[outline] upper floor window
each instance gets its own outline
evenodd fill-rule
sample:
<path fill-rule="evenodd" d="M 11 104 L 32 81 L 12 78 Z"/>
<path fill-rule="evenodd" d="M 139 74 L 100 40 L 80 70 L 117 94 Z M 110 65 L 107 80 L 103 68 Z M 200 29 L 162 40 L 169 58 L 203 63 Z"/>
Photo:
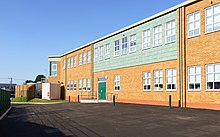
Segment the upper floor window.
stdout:
<path fill-rule="evenodd" d="M 68 58 L 67 61 L 67 68 L 70 68 L 70 58 Z"/>
<path fill-rule="evenodd" d="M 162 25 L 157 25 L 159 26 L 154 27 L 154 46 L 159 46 L 163 44 L 162 39 Z"/>
<path fill-rule="evenodd" d="M 192 66 L 188 67 L 188 89 L 191 90 L 200 90 L 201 86 L 200 88 L 201 82 L 201 67 L 199 66 Z"/>
<path fill-rule="evenodd" d="M 94 49 L 94 62 L 97 62 L 99 59 L 99 51 L 98 47 Z"/>
<path fill-rule="evenodd" d="M 82 54 L 79 54 L 79 65 L 82 65 Z"/>
<path fill-rule="evenodd" d="M 86 64 L 86 60 L 87 56 L 86 58 L 86 52 L 84 52 L 83 55 L 83 64 Z"/>
<path fill-rule="evenodd" d="M 87 62 L 90 63 L 91 63 L 91 51 L 90 50 L 86 53 L 88 54 L 88 58 Z"/>
<path fill-rule="evenodd" d="M 151 88 L 151 73 L 149 72 L 143 72 L 143 91 L 149 91 Z"/>
<path fill-rule="evenodd" d="M 114 91 L 120 91 L 120 75 L 115 75 L 114 78 Z"/>
<path fill-rule="evenodd" d="M 103 60 L 104 58 L 104 46 L 101 46 L 100 49 L 100 60 Z"/>
<path fill-rule="evenodd" d="M 151 38 L 150 29 L 143 31 L 143 37 L 142 44 L 143 42 L 142 46 L 142 49 L 146 49 L 150 48 L 151 40 Z"/>
<path fill-rule="evenodd" d="M 110 44 L 109 43 L 105 45 L 105 59 L 111 58 L 110 57 Z"/>
<path fill-rule="evenodd" d="M 74 56 L 73 59 L 73 66 L 76 67 L 76 56 Z"/>
<path fill-rule="evenodd" d="M 200 11 L 198 11 L 193 13 L 192 13 L 188 15 L 188 37 L 192 37 L 200 35 Z"/>
<path fill-rule="evenodd" d="M 57 62 L 50 62 L 50 73 L 49 71 L 50 75 L 51 76 L 56 76 L 57 74 Z"/>
<path fill-rule="evenodd" d="M 212 6 L 205 9 L 205 32 L 207 33 L 215 31 L 220 30 L 220 4 L 219 4 Z"/>
<path fill-rule="evenodd" d="M 175 42 L 176 40 L 176 24 L 175 20 L 173 20 L 166 23 L 166 43 Z"/>
<path fill-rule="evenodd" d="M 127 37 L 123 37 L 125 38 L 122 38 L 122 55 L 125 54 L 127 54 L 128 50 L 127 39 Z"/>
<path fill-rule="evenodd" d="M 120 54 L 120 47 L 119 40 L 117 40 L 114 42 L 115 44 L 114 48 L 115 46 L 114 54 L 115 56 L 119 56 Z"/>
<path fill-rule="evenodd" d="M 206 65 L 206 89 L 211 90 L 211 89 L 216 90 L 220 90 L 220 64 L 210 64 Z"/>
<path fill-rule="evenodd" d="M 63 69 L 67 68 L 66 67 L 66 59 L 64 59 L 63 62 Z"/>
<path fill-rule="evenodd" d="M 70 61 L 71 69 L 74 65 L 74 57 L 71 57 Z"/>
<path fill-rule="evenodd" d="M 166 72 L 166 89 L 169 90 L 176 90 L 176 69 L 174 68 L 172 69 L 167 69 Z"/>
<path fill-rule="evenodd" d="M 154 90 L 159 91 L 163 90 L 163 71 L 161 70 L 157 70 L 155 71 L 154 72 Z"/>
<path fill-rule="evenodd" d="M 136 34 L 134 34 L 130 36 L 130 47 L 129 50 L 130 48 L 129 52 L 131 53 L 132 52 L 136 52 Z"/>

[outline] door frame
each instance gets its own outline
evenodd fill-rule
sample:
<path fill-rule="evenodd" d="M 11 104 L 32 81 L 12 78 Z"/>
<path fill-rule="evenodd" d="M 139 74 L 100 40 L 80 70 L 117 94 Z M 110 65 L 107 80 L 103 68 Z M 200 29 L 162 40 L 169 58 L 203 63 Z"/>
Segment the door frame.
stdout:
<path fill-rule="evenodd" d="M 99 102 L 99 83 L 106 83 L 106 81 L 98 81 L 97 86 L 97 93 L 98 91 L 97 95 L 97 99 Z M 106 93 L 108 92 L 106 91 L 105 89 Z M 107 93 L 106 96 L 107 97 Z M 106 99 L 107 99 L 108 98 L 106 98 Z"/>

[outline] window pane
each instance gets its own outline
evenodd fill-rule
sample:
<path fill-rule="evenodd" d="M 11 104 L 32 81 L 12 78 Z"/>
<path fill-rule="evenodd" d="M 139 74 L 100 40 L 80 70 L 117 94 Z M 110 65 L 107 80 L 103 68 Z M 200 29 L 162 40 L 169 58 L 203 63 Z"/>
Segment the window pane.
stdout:
<path fill-rule="evenodd" d="M 176 84 L 172 84 L 172 89 L 176 89 Z"/>
<path fill-rule="evenodd" d="M 213 65 L 207 65 L 207 69 L 208 73 L 212 73 L 214 69 Z"/>
<path fill-rule="evenodd" d="M 200 83 L 200 78 L 201 80 L 200 75 L 196 75 L 196 81 L 194 81 Z"/>
<path fill-rule="evenodd" d="M 191 83 L 195 82 L 195 76 L 189 76 L 189 82 L 193 82 Z"/>
<path fill-rule="evenodd" d="M 215 25 L 214 23 L 214 28 L 212 29 L 216 30 L 219 30 L 220 28 L 220 23 L 216 23 Z"/>
<path fill-rule="evenodd" d="M 195 74 L 195 70 L 194 67 L 189 67 L 189 74 L 192 74 L 190 75 Z"/>
<path fill-rule="evenodd" d="M 171 86 L 171 84 L 167 84 L 167 89 L 172 89 Z"/>
<path fill-rule="evenodd" d="M 215 14 L 220 13 L 220 6 L 218 5 L 217 5 L 213 7 L 214 13 Z"/>
<path fill-rule="evenodd" d="M 200 89 L 200 83 L 196 83 L 195 85 L 195 89 Z"/>
<path fill-rule="evenodd" d="M 200 67 L 196 67 L 196 74 L 200 74 L 201 70 L 201 68 Z"/>
<path fill-rule="evenodd" d="M 208 16 L 212 15 L 212 7 L 208 8 L 206 10 L 206 16 Z"/>
<path fill-rule="evenodd" d="M 209 82 L 214 81 L 214 75 L 212 74 L 208 74 L 207 77 L 207 81 L 211 81 Z"/>
<path fill-rule="evenodd" d="M 213 89 L 213 82 L 207 82 L 207 89 Z"/>
<path fill-rule="evenodd" d="M 220 74 L 215 74 L 215 81 L 220 81 Z"/>
<path fill-rule="evenodd" d="M 211 17 L 207 17 L 206 20 L 206 24 L 208 25 L 213 23 L 213 20 L 212 15 Z"/>
<path fill-rule="evenodd" d="M 189 84 L 189 89 L 194 89 L 194 84 Z"/>
<path fill-rule="evenodd" d="M 195 20 L 199 20 L 200 18 L 200 12 L 196 12 L 198 13 L 195 13 Z"/>
<path fill-rule="evenodd" d="M 220 82 L 215 82 L 214 85 L 214 89 L 220 89 Z"/>
<path fill-rule="evenodd" d="M 214 23 L 220 22 L 220 14 L 218 14 L 214 16 Z"/>
<path fill-rule="evenodd" d="M 194 19 L 193 14 L 192 14 L 188 16 L 188 22 L 192 22 Z"/>

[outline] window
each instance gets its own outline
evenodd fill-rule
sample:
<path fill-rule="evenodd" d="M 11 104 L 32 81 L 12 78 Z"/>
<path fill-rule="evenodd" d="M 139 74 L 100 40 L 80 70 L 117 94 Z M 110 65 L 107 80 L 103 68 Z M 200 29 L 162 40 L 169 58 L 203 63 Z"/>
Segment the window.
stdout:
<path fill-rule="evenodd" d="M 154 46 L 158 46 L 162 45 L 162 25 L 157 25 L 159 26 L 154 27 Z"/>
<path fill-rule="evenodd" d="M 74 63 L 73 59 L 74 61 L 74 57 L 71 57 L 71 61 L 70 59 L 71 65 L 71 69 L 73 67 Z"/>
<path fill-rule="evenodd" d="M 86 79 L 83 79 L 83 91 L 86 91 L 86 87 L 87 83 L 86 84 Z"/>
<path fill-rule="evenodd" d="M 86 64 L 86 52 L 84 52 L 83 55 L 83 64 Z"/>
<path fill-rule="evenodd" d="M 73 66 L 76 67 L 76 56 L 74 56 L 73 59 Z"/>
<path fill-rule="evenodd" d="M 114 78 L 114 90 L 116 91 L 120 91 L 120 76 L 119 75 L 115 75 Z"/>
<path fill-rule="evenodd" d="M 95 48 L 94 53 L 94 62 L 97 62 L 99 59 L 99 52 L 98 48 Z"/>
<path fill-rule="evenodd" d="M 127 41 L 127 37 L 123 37 L 125 38 L 122 38 L 122 55 L 127 54 L 128 50 Z"/>
<path fill-rule="evenodd" d="M 64 58 L 63 63 L 63 69 L 67 68 L 66 67 L 66 60 Z"/>
<path fill-rule="evenodd" d="M 151 73 L 149 72 L 143 72 L 143 91 L 149 91 L 151 88 Z"/>
<path fill-rule="evenodd" d="M 104 46 L 101 46 L 100 49 L 100 60 L 103 60 L 104 58 Z"/>
<path fill-rule="evenodd" d="M 69 79 L 67 82 L 67 90 L 70 91 L 70 87 L 71 81 Z"/>
<path fill-rule="evenodd" d="M 163 74 L 162 70 L 157 70 L 155 71 L 154 72 L 154 90 L 159 91 L 163 90 Z"/>
<path fill-rule="evenodd" d="M 73 91 L 73 81 L 70 81 L 70 85 L 69 90 L 72 91 Z"/>
<path fill-rule="evenodd" d="M 173 20 L 166 23 L 166 43 L 175 42 L 176 40 L 176 24 L 175 20 Z"/>
<path fill-rule="evenodd" d="M 169 90 L 176 90 L 176 69 L 172 68 L 174 69 L 167 69 L 166 72 L 166 89 Z"/>
<path fill-rule="evenodd" d="M 82 54 L 79 54 L 79 65 L 82 65 Z"/>
<path fill-rule="evenodd" d="M 79 80 L 78 85 L 79 83 L 79 91 L 82 91 L 82 80 Z"/>
<path fill-rule="evenodd" d="M 188 15 L 188 37 L 192 37 L 200 35 L 200 12 L 198 11 L 193 13 L 192 13 Z"/>
<path fill-rule="evenodd" d="M 90 91 L 91 89 L 91 79 L 87 79 L 87 91 Z"/>
<path fill-rule="evenodd" d="M 75 79 L 73 82 L 74 86 L 73 84 L 73 89 L 75 92 L 77 88 L 77 84 Z"/>
<path fill-rule="evenodd" d="M 151 39 L 150 34 L 150 29 L 143 31 L 143 38 L 142 43 L 143 41 L 142 48 L 142 49 L 146 49 L 150 48 Z"/>
<path fill-rule="evenodd" d="M 130 36 L 130 48 L 129 52 L 131 53 L 132 52 L 136 52 L 136 34 L 134 34 Z"/>
<path fill-rule="evenodd" d="M 213 32 L 219 30 L 220 30 L 220 4 L 218 4 L 213 6 L 212 6 L 205 9 L 205 31 L 206 33 Z"/>
<path fill-rule="evenodd" d="M 90 63 L 91 63 L 91 51 L 90 50 L 86 53 L 88 54 L 88 58 L 87 62 Z"/>
<path fill-rule="evenodd" d="M 50 62 L 50 73 L 49 71 L 50 75 L 51 76 L 56 76 L 57 74 L 57 62 Z"/>
<path fill-rule="evenodd" d="M 201 86 L 200 87 L 201 83 L 201 67 L 199 66 L 192 66 L 188 67 L 188 89 L 191 90 L 200 90 Z"/>
<path fill-rule="evenodd" d="M 111 58 L 110 57 L 110 44 L 109 43 L 105 45 L 105 59 Z"/>
<path fill-rule="evenodd" d="M 67 61 L 67 68 L 70 68 L 70 58 L 68 58 Z"/>
<path fill-rule="evenodd" d="M 120 47 L 119 40 L 116 40 L 115 43 L 115 49 L 114 54 L 115 56 L 119 56 L 120 54 Z"/>
<path fill-rule="evenodd" d="M 220 90 L 220 64 L 210 64 L 206 65 L 206 89 L 210 90 L 212 89 L 216 90 Z"/>

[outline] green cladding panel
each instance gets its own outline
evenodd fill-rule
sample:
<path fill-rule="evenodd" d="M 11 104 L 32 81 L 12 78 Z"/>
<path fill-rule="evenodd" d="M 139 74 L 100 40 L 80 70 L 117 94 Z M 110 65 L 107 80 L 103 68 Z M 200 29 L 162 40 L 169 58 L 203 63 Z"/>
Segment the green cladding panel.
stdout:
<path fill-rule="evenodd" d="M 98 48 L 105 45 L 109 43 L 110 45 L 110 58 L 108 59 L 99 60 L 95 62 L 94 63 L 94 72 L 98 72 L 108 70 L 120 68 L 133 66 L 147 64 L 177 59 L 177 13 L 178 12 L 174 11 L 172 12 L 157 18 L 149 21 L 143 24 L 128 30 L 99 42 L 94 45 L 94 48 Z M 176 24 L 176 41 L 171 43 L 165 43 L 165 31 L 166 23 L 173 20 L 175 20 Z M 120 40 L 120 50 L 122 46 L 122 39 L 123 37 L 127 37 L 128 41 L 128 52 L 126 55 L 114 56 L 114 43 L 116 40 Z M 153 30 L 154 32 L 154 27 L 160 25 L 162 25 L 162 31 L 163 43 L 161 46 L 155 47 L 153 45 L 154 35 Z M 151 47 L 148 49 L 142 49 L 142 39 L 143 31 L 150 29 L 151 43 Z M 137 43 L 136 48 L 136 52 L 130 53 L 129 54 L 130 36 L 130 35 L 135 34 L 136 34 L 136 41 Z"/>

